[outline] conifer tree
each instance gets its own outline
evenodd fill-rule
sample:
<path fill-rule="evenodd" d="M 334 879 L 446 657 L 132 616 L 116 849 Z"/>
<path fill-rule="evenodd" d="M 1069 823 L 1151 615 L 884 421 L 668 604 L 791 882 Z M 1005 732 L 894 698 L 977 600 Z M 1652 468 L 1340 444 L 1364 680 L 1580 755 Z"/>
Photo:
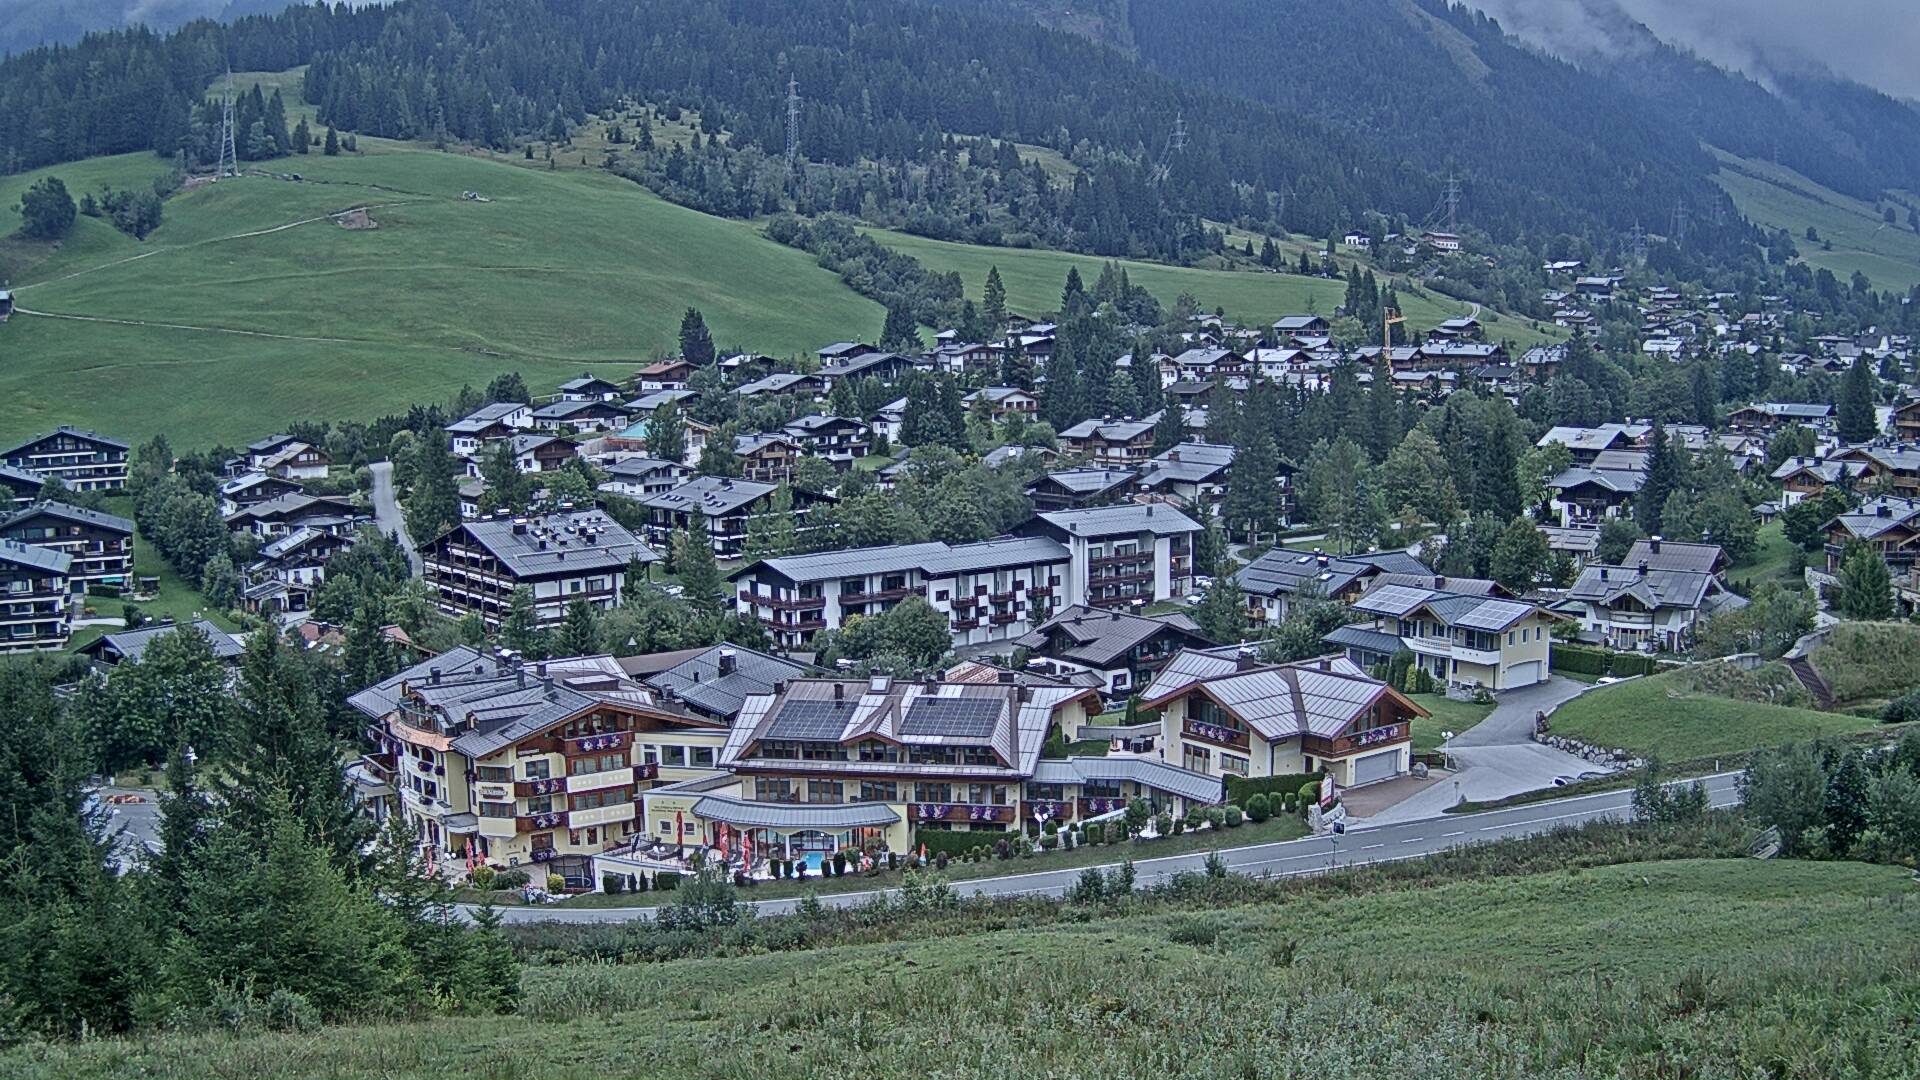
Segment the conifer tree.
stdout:
<path fill-rule="evenodd" d="M 1006 334 L 1008 315 L 1006 292 L 996 266 L 990 266 L 984 287 L 981 308 L 981 320 L 994 340 Z"/>
<path fill-rule="evenodd" d="M 683 317 L 678 334 L 680 357 L 697 369 L 711 366 L 717 357 L 713 339 L 700 310 L 689 307 Z"/>
<path fill-rule="evenodd" d="M 674 568 L 683 589 L 683 598 L 698 616 L 709 617 L 719 613 L 725 584 L 710 544 L 704 533 L 695 533 L 691 526 L 676 533 L 673 540 Z"/>
<path fill-rule="evenodd" d="M 1877 377 L 1863 356 L 1857 360 L 1842 379 L 1836 406 L 1836 427 L 1839 438 L 1850 443 L 1868 442 L 1879 433 L 1874 410 L 1879 390 Z"/>
<path fill-rule="evenodd" d="M 501 644 L 529 659 L 544 659 L 548 654 L 548 636 L 541 624 L 531 588 L 523 585 L 515 589 L 510 597 L 508 610 L 500 622 L 499 633 Z"/>
<path fill-rule="evenodd" d="M 602 649 L 602 632 L 598 616 L 592 605 L 582 598 L 576 598 L 567 604 L 565 621 L 555 634 L 553 647 L 556 655 L 564 657 L 578 657 L 598 654 Z"/>

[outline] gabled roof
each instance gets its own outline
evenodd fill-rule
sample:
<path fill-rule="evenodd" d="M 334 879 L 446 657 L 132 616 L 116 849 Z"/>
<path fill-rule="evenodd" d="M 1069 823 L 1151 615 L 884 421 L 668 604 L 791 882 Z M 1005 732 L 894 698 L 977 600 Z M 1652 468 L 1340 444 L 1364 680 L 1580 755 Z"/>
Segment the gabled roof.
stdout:
<path fill-rule="evenodd" d="M 1075 756 L 1062 759 L 1043 759 L 1038 762 L 1030 780 L 1037 783 L 1084 785 L 1090 782 L 1132 781 L 1154 791 L 1170 794 L 1203 804 L 1217 803 L 1223 800 L 1223 783 L 1221 778 L 1189 770 L 1153 759 L 1131 756 Z"/>
<path fill-rule="evenodd" d="M 1384 574 L 1430 575 L 1428 568 L 1405 551 L 1393 551 L 1338 557 L 1274 547 L 1234 574 L 1231 580 L 1242 592 L 1271 597 L 1293 594 L 1308 586 L 1316 587 L 1322 596 L 1336 596 L 1357 581 L 1363 581 Z"/>
<path fill-rule="evenodd" d="M 1612 566 L 1589 564 L 1567 592 L 1567 600 L 1613 606 L 1630 597 L 1649 611 L 1660 608 L 1700 609 L 1716 589 L 1716 583 L 1710 573 L 1670 569 L 1651 569 L 1641 572 L 1637 566 Z"/>
<path fill-rule="evenodd" d="M 1625 566 L 1636 567 L 1645 564 L 1652 570 L 1676 570 L 1712 574 L 1723 568 L 1729 560 L 1720 545 L 1644 539 L 1634 542 L 1622 562 Z"/>
<path fill-rule="evenodd" d="M 61 425 L 53 431 L 41 434 L 14 444 L 0 451 L 0 456 L 6 456 L 29 448 L 41 442 L 59 435 L 65 435 L 98 443 L 106 447 L 123 450 L 129 449 L 129 443 L 89 430 L 85 430 L 66 425 Z"/>
<path fill-rule="evenodd" d="M 1188 692 L 1200 692 L 1230 712 L 1268 742 L 1304 735 L 1335 739 L 1383 697 L 1393 696 L 1417 716 L 1428 712 L 1378 680 L 1368 677 L 1356 664 L 1343 657 L 1288 664 L 1264 664 L 1223 657 L 1217 651 L 1196 658 L 1184 651 L 1155 680 L 1142 707 L 1155 709 Z"/>
<path fill-rule="evenodd" d="M 56 549 L 29 545 L 10 540 L 0 540 L 0 563 L 21 567 L 40 572 L 62 575 L 67 574 L 71 568 L 72 557 L 70 553 Z"/>
<path fill-rule="evenodd" d="M 445 430 L 454 434 L 465 434 L 476 433 L 503 421 L 507 417 L 520 410 L 530 408 L 526 404 L 514 402 L 494 402 L 481 407 L 468 415 L 445 426 Z"/>
<path fill-rule="evenodd" d="M 1050 472 L 1044 475 L 1029 488 L 1050 485 L 1073 495 L 1093 495 L 1133 483 L 1138 478 L 1134 470 L 1094 467 L 1087 467 Z"/>
<path fill-rule="evenodd" d="M 1007 537 L 953 546 L 940 541 L 830 551 L 768 558 L 739 568 L 730 575 L 730 581 L 753 575 L 763 568 L 796 583 L 815 582 L 890 573 L 917 569 L 930 578 L 995 569 L 1068 561 L 1069 554 L 1063 544 L 1039 537 Z"/>
<path fill-rule="evenodd" d="M 1123 658 L 1129 651 L 1159 636 L 1172 635 L 1193 646 L 1210 644 L 1195 622 L 1183 614 L 1177 613 L 1163 617 L 1148 617 L 1074 604 L 1012 643 L 1045 656 L 1105 669 Z"/>
<path fill-rule="evenodd" d="M 110 649 L 125 661 L 138 662 L 150 646 L 157 640 L 180 629 L 182 625 L 171 621 L 164 621 L 130 630 L 111 632 L 82 647 L 79 652 L 96 657 Z M 203 618 L 187 624 L 207 638 L 216 657 L 220 659 L 231 659 L 240 655 L 243 648 L 239 641 Z"/>
<path fill-rule="evenodd" d="M 642 682 L 665 695 L 672 695 L 704 713 L 732 721 L 749 695 L 771 693 L 777 684 L 806 676 L 814 671 L 809 666 L 727 643 L 723 643 L 698 652 L 670 667 L 643 677 Z M 722 675 L 723 655 L 730 653 L 724 662 L 730 669 Z"/>
<path fill-rule="evenodd" d="M 1539 610 L 1538 606 L 1527 602 L 1395 584 L 1380 584 L 1353 601 L 1354 610 L 1398 619 L 1423 608 L 1445 625 L 1488 632 L 1501 631 Z"/>
<path fill-rule="evenodd" d="M 1883 495 L 1837 516 L 1822 527 L 1828 531 L 1836 527 L 1859 539 L 1872 539 L 1900 527 L 1920 529 L 1920 500 Z"/>
<path fill-rule="evenodd" d="M 0 531 L 39 517 L 50 517 L 73 523 L 131 536 L 135 530 L 133 520 L 92 509 L 56 501 L 46 501 L 24 508 L 0 521 Z"/>
<path fill-rule="evenodd" d="M 1097 437 L 1106 442 L 1119 443 L 1129 443 L 1151 433 L 1162 414 L 1158 411 L 1137 420 L 1089 419 L 1074 425 L 1059 434 L 1061 439 L 1085 439 Z"/>
<path fill-rule="evenodd" d="M 1557 475 L 1548 482 L 1549 487 L 1562 491 L 1586 485 L 1592 485 L 1614 494 L 1627 495 L 1637 493 L 1644 484 L 1645 472 L 1613 469 L 1597 469 L 1577 466 L 1568 469 Z"/>
<path fill-rule="evenodd" d="M 778 485 L 754 481 L 706 476 L 699 476 L 669 491 L 650 496 L 642 500 L 644 506 L 675 512 L 696 512 L 713 517 L 724 516 L 774 492 Z"/>
<path fill-rule="evenodd" d="M 623 568 L 634 558 L 647 564 L 658 560 L 660 556 L 601 510 L 584 510 L 520 518 L 492 517 L 460 524 L 449 533 L 465 533 L 470 541 L 488 552 L 519 579 L 563 574 L 572 575 Z"/>

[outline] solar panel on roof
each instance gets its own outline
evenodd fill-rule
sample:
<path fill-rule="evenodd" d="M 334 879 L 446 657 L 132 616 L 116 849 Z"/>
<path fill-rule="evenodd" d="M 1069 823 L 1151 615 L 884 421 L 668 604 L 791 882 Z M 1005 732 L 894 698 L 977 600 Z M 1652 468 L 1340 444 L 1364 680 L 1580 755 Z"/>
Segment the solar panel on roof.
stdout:
<path fill-rule="evenodd" d="M 830 701 L 799 700 L 787 702 L 770 723 L 765 733 L 767 738 L 809 741 L 836 740 L 842 735 L 847 718 L 852 715 L 850 707 Z"/>
<path fill-rule="evenodd" d="M 986 739 L 994 733 L 1002 703 L 991 699 L 969 698 L 942 698 L 922 696 L 911 705 L 900 729 L 905 736 L 948 736 L 958 738 Z"/>

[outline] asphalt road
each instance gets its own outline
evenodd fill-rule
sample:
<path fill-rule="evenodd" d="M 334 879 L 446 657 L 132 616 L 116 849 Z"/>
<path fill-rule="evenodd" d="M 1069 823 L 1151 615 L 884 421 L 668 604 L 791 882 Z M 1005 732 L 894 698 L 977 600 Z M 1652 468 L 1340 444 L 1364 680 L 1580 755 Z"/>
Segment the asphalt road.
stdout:
<path fill-rule="evenodd" d="M 371 495 L 376 523 L 381 531 L 396 536 L 407 552 L 413 573 L 418 576 L 422 570 L 422 563 L 406 531 L 404 517 L 396 497 L 393 484 L 393 466 L 390 461 L 370 463 L 369 468 L 372 485 Z"/>
<path fill-rule="evenodd" d="M 1532 803 L 1505 809 L 1360 828 L 1338 837 L 1326 836 L 1219 850 L 1231 872 L 1252 876 L 1291 877 L 1323 873 L 1336 868 L 1397 861 L 1435 854 L 1461 845 L 1536 834 L 1598 820 L 1626 818 L 1632 793 L 1625 790 Z M 1085 868 L 1074 868 L 954 882 L 954 888 L 963 895 L 1006 896 L 1026 895 L 1063 896 Z M 555 907 L 499 907 L 503 922 L 613 923 L 653 917 L 656 907 L 577 908 Z M 1203 853 L 1136 860 L 1136 886 L 1145 888 L 1180 873 L 1203 871 L 1207 855 Z M 1703 778 L 1715 808 L 1736 805 L 1736 773 L 1728 772 Z M 819 895 L 821 904 L 836 907 L 856 906 L 895 889 Z M 798 905 L 797 898 L 750 902 L 763 915 L 788 913 Z"/>

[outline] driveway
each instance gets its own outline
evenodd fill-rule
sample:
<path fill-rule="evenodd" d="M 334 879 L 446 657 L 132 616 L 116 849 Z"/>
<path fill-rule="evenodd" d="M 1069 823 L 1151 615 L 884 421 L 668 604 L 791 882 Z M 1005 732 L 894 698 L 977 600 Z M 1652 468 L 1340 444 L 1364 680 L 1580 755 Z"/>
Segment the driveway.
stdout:
<path fill-rule="evenodd" d="M 1496 694 L 1496 707 L 1480 724 L 1456 736 L 1449 744 L 1457 771 L 1434 784 L 1365 818 L 1360 824 L 1370 827 L 1433 818 L 1461 800 L 1487 801 L 1549 786 L 1555 777 L 1595 769 L 1594 763 L 1531 741 L 1535 713 L 1550 711 L 1588 689 L 1588 685 L 1560 677 L 1551 677 L 1544 683 Z"/>
<path fill-rule="evenodd" d="M 375 521 L 380 530 L 396 537 L 407 553 L 413 574 L 418 575 L 422 572 L 422 563 L 406 531 L 404 516 L 398 503 L 393 483 L 393 465 L 388 460 L 369 464 Z"/>

